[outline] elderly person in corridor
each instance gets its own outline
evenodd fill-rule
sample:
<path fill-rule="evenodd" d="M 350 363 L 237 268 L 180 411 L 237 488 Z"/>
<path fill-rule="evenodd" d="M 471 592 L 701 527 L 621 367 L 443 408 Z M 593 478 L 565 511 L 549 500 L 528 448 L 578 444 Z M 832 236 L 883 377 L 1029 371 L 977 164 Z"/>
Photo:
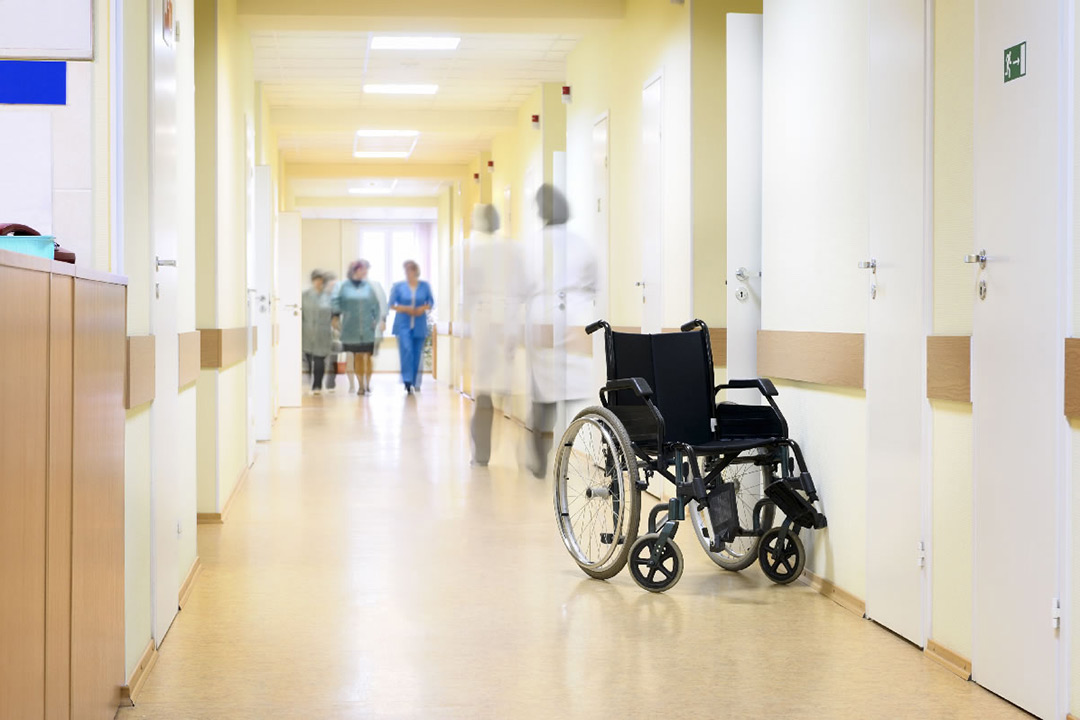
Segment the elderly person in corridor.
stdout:
<path fill-rule="evenodd" d="M 377 328 L 382 318 L 381 288 L 368 279 L 369 263 L 362 259 L 353 262 L 349 268 L 347 280 L 340 284 L 332 302 L 334 321 L 339 325 L 343 350 L 354 355 L 354 369 L 359 385 L 358 395 L 370 394 L 373 369 L 373 356 L 376 344 Z"/>
<path fill-rule="evenodd" d="M 326 273 L 317 269 L 311 272 L 311 287 L 302 294 L 302 350 L 311 371 L 312 379 L 312 393 L 316 395 L 321 393 L 324 378 L 326 357 L 331 354 L 332 330 L 332 305 L 330 296 L 326 291 Z"/>

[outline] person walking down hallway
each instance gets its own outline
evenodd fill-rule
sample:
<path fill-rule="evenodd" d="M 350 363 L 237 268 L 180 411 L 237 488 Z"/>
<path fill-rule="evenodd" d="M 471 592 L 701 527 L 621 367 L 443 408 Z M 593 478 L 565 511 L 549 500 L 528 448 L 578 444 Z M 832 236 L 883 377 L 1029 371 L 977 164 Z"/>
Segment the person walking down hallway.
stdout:
<path fill-rule="evenodd" d="M 365 260 L 357 260 L 350 265 L 347 280 L 340 285 L 332 303 L 334 320 L 339 326 L 343 351 L 353 354 L 355 373 L 359 384 L 358 395 L 364 395 L 370 393 L 376 335 L 376 328 L 380 321 L 381 312 L 380 293 L 375 284 L 367 279 L 370 264 Z"/>
<path fill-rule="evenodd" d="M 546 477 L 559 404 L 593 397 L 596 390 L 592 375 L 591 341 L 580 330 L 596 317 L 595 300 L 599 281 L 597 259 L 588 240 L 569 232 L 570 206 L 564 195 L 551 184 L 545 184 L 536 193 L 536 204 L 543 231 L 538 239 L 544 262 L 532 267 L 529 281 L 526 342 L 532 381 L 532 430 L 531 455 L 528 460 L 529 469 L 538 478 Z"/>
<path fill-rule="evenodd" d="M 311 286 L 302 294 L 302 350 L 311 372 L 312 380 L 311 392 L 316 395 L 321 393 L 324 378 L 326 358 L 331 354 L 332 334 L 332 299 L 326 291 L 326 277 L 322 270 L 314 270 L 311 274 Z"/>
<path fill-rule="evenodd" d="M 475 401 L 471 427 L 473 453 L 472 464 L 483 467 L 489 463 L 492 446 L 492 428 L 495 412 L 493 396 L 509 396 L 513 392 L 511 379 L 516 341 L 520 333 L 522 299 L 520 289 L 524 266 L 518 243 L 497 238 L 493 235 L 500 227 L 499 213 L 491 204 L 476 205 L 473 214 L 473 231 L 469 240 L 463 288 L 463 308 L 470 332 L 473 375 L 472 388 Z"/>
<path fill-rule="evenodd" d="M 401 367 L 401 375 L 406 391 L 410 393 L 420 388 L 422 356 L 428 333 L 428 313 L 433 306 L 434 300 L 430 286 L 427 282 L 420 280 L 420 267 L 415 261 L 409 260 L 404 263 L 406 280 L 397 283 L 392 287 L 389 300 L 390 308 L 396 312 L 393 328 L 393 332 L 398 342 Z"/>

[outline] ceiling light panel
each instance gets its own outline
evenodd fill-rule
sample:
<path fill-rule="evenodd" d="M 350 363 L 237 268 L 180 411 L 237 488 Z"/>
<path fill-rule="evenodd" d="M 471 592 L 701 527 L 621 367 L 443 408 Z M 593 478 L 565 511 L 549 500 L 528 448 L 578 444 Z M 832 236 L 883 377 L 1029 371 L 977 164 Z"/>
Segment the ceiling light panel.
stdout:
<path fill-rule="evenodd" d="M 360 138 L 413 138 L 419 136 L 420 132 L 415 130 L 370 129 L 362 129 L 356 131 L 356 136 Z"/>
<path fill-rule="evenodd" d="M 371 41 L 371 50 L 422 50 L 443 51 L 456 50 L 460 43 L 460 37 L 434 36 L 374 36 Z"/>
<path fill-rule="evenodd" d="M 433 95 L 437 93 L 439 89 L 438 84 L 364 84 L 363 91 L 368 94 L 414 95 Z"/>

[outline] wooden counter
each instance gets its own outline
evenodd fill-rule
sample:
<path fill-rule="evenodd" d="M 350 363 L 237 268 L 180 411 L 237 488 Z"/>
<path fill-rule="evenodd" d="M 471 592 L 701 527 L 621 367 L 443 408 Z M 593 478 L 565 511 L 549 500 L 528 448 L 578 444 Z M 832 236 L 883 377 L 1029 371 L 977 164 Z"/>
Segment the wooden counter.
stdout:
<path fill-rule="evenodd" d="M 0 589 L 0 718 L 113 718 L 124 676 L 124 402 L 126 331 L 126 280 L 122 277 L 0 250 Z"/>

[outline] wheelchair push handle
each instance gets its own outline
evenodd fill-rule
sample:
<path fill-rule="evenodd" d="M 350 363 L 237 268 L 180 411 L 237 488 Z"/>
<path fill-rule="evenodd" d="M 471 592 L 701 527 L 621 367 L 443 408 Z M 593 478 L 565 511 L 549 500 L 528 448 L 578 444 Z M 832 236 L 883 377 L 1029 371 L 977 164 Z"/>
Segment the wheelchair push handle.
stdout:
<path fill-rule="evenodd" d="M 607 322 L 603 320 L 599 320 L 586 326 L 585 331 L 587 335 L 591 335 L 602 328 L 609 332 L 611 328 Z"/>
<path fill-rule="evenodd" d="M 687 332 L 699 329 L 705 330 L 707 327 L 705 322 L 699 319 L 695 319 L 683 324 L 679 329 L 683 332 Z"/>

